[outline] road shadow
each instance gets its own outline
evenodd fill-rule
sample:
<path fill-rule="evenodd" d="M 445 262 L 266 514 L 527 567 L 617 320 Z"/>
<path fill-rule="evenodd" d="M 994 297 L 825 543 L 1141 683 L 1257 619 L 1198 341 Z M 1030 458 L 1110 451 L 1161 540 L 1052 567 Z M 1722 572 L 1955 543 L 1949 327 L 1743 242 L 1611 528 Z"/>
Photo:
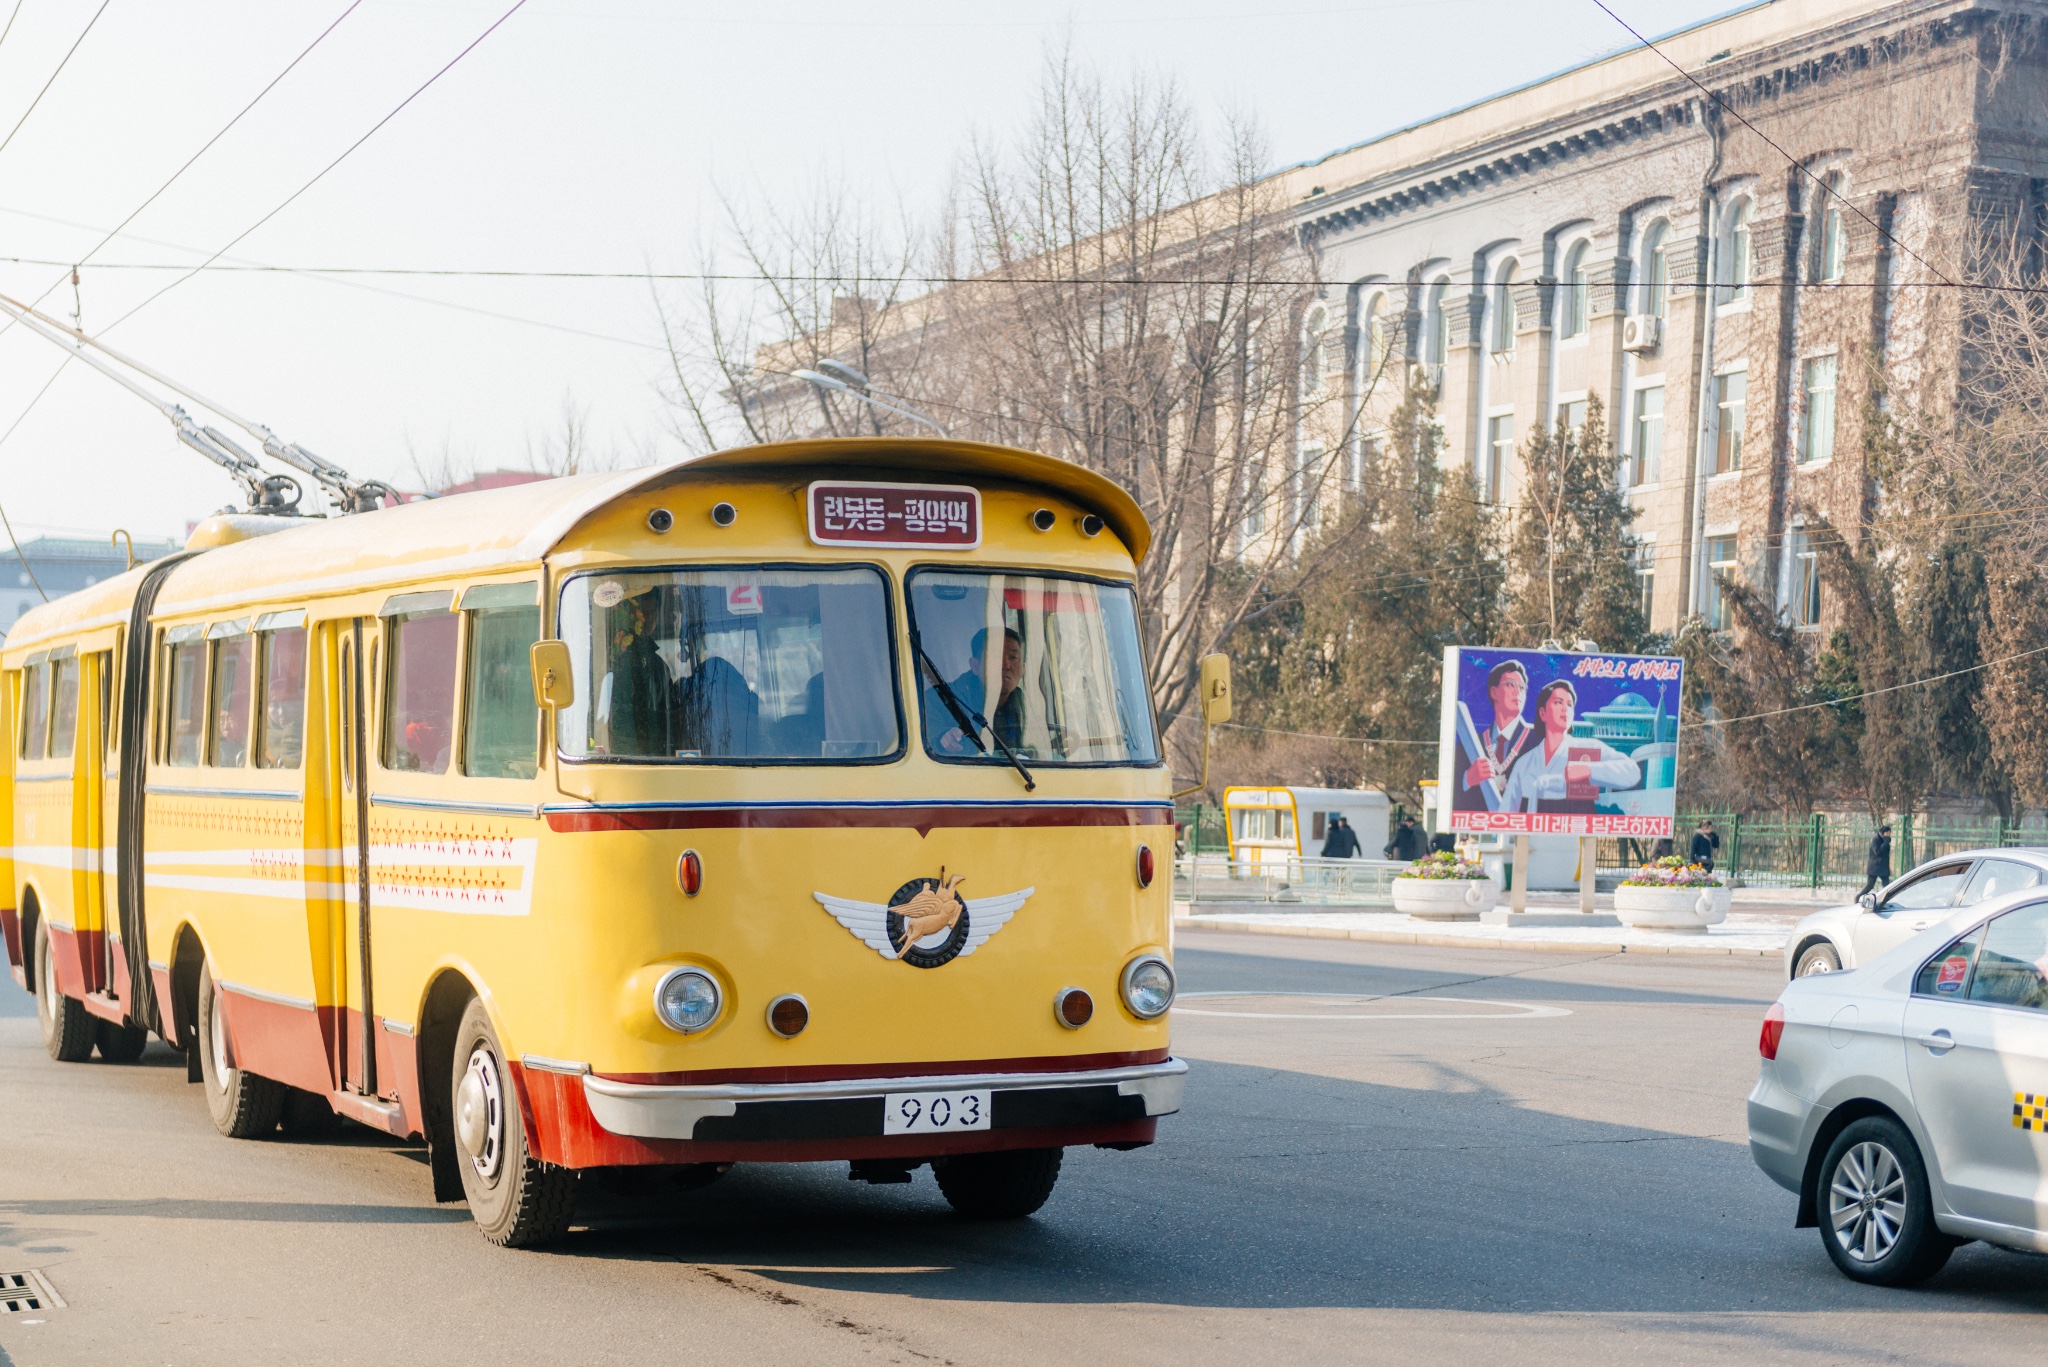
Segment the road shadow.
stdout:
<path fill-rule="evenodd" d="M 470 1219 L 464 1207 L 449 1207 L 207 1199 L 143 1198 L 135 1199 L 62 1199 L 0 1200 L 0 1217 L 58 1217 L 113 1216 L 157 1219 L 332 1224 L 425 1224 L 458 1223 Z M 0 1225 L 0 1245 L 8 1242 L 5 1225 Z"/>
<path fill-rule="evenodd" d="M 1164 1123 L 1160 1145 L 1128 1154 L 1073 1149 L 1053 1200 L 1032 1220 L 980 1225 L 952 1216 L 926 1169 L 909 1186 L 871 1187 L 846 1181 L 844 1165 L 742 1167 L 693 1195 L 647 1183 L 638 1195 L 594 1195 L 581 1209 L 585 1224 L 554 1248 L 558 1256 L 736 1266 L 786 1286 L 897 1295 L 930 1301 L 1650 1313 L 1930 1309 L 2048 1310 L 2048 1261 L 1972 1246 L 1926 1289 L 1906 1293 L 1861 1287 L 1835 1273 L 1812 1230 L 1792 1230 L 1793 1200 L 1755 1170 L 1741 1137 L 1701 1137 L 1590 1122 L 1525 1109 L 1467 1076 L 1447 1070 L 1425 1091 L 1198 1060 L 1188 1082 L 1189 1118 Z"/>

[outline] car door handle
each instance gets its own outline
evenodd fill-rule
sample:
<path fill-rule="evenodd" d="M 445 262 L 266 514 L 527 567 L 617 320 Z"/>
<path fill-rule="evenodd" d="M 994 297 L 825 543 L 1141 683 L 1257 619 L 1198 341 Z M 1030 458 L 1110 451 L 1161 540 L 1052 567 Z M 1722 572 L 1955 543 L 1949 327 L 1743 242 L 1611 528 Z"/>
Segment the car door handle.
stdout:
<path fill-rule="evenodd" d="M 1954 1048 L 1955 1042 L 1950 1032 L 1945 1029 L 1937 1029 L 1919 1037 L 1918 1042 L 1933 1052 L 1944 1053 Z"/>
<path fill-rule="evenodd" d="M 1916 932 L 1921 931 L 1927 928 L 1931 922 L 1924 920 L 1913 923 L 1913 928 Z"/>

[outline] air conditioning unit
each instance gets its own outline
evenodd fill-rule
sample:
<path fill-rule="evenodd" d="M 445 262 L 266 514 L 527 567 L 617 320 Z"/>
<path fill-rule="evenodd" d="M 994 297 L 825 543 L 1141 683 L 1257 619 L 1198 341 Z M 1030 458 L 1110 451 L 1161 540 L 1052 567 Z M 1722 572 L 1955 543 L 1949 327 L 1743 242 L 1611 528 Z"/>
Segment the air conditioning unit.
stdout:
<path fill-rule="evenodd" d="M 1640 353 L 1656 349 L 1660 340 L 1662 319 L 1652 315 L 1632 315 L 1623 320 L 1622 345 L 1625 351 Z"/>

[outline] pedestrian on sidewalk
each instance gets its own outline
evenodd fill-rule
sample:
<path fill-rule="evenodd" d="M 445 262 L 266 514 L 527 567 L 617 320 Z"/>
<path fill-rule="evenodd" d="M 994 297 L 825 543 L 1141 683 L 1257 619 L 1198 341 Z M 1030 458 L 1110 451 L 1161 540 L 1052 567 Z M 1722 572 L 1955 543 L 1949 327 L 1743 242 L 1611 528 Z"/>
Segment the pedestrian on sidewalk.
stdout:
<path fill-rule="evenodd" d="M 1360 848 L 1356 833 L 1348 826 L 1348 820 L 1340 816 L 1332 819 L 1327 829 L 1327 836 L 1321 851 L 1322 858 L 1356 858 Z"/>
<path fill-rule="evenodd" d="M 1866 867 L 1866 883 L 1856 896 L 1860 899 L 1875 888 L 1880 889 L 1889 883 L 1892 877 L 1891 858 L 1891 828 L 1888 824 L 1882 826 L 1869 843 Z"/>
<path fill-rule="evenodd" d="M 1712 872 L 1721 841 L 1710 819 L 1701 819 L 1690 839 L 1689 848 L 1689 861 Z"/>
<path fill-rule="evenodd" d="M 1411 816 L 1404 815 L 1392 839 L 1382 852 L 1385 857 L 1402 861 L 1411 862 L 1421 857 L 1423 844 L 1422 833 Z"/>

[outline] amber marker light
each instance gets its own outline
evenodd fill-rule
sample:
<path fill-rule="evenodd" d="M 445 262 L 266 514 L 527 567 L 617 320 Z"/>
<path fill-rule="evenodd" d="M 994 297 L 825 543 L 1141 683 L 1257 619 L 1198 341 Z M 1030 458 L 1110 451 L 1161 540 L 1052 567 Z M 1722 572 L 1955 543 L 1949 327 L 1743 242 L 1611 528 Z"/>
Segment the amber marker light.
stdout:
<path fill-rule="evenodd" d="M 680 889 L 687 896 L 695 897 L 701 891 L 703 884 L 703 871 L 701 858 L 693 848 L 684 852 L 678 861 L 677 876 Z"/>
<path fill-rule="evenodd" d="M 802 997 L 794 994 L 787 994 L 777 997 L 768 1004 L 766 1018 L 770 1029 L 779 1036 L 786 1038 L 794 1037 L 807 1027 L 809 1020 L 808 1005 Z"/>
<path fill-rule="evenodd" d="M 1069 1029 L 1079 1029 L 1091 1020 L 1094 1010 L 1092 998 L 1086 991 L 1077 987 L 1066 987 L 1055 996 L 1055 1015 L 1060 1024 Z"/>
<path fill-rule="evenodd" d="M 1141 845 L 1137 851 L 1136 868 L 1137 880 L 1141 888 L 1149 888 L 1154 880 L 1155 872 L 1155 857 L 1150 845 Z"/>

